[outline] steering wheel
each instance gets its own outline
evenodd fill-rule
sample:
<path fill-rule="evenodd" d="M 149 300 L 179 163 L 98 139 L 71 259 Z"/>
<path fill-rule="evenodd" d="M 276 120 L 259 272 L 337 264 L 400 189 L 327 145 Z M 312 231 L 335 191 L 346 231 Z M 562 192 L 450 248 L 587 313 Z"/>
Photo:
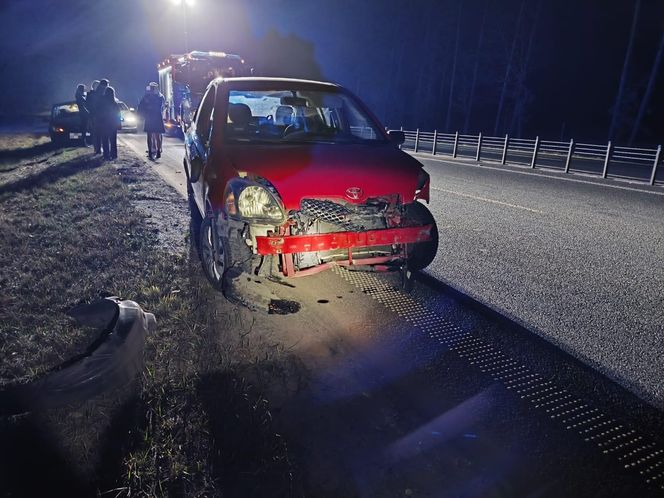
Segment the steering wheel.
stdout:
<path fill-rule="evenodd" d="M 306 131 L 299 127 L 294 124 L 289 124 L 285 129 L 283 133 L 284 138 L 285 137 L 289 135 L 300 132 L 300 133 L 304 133 Z"/>

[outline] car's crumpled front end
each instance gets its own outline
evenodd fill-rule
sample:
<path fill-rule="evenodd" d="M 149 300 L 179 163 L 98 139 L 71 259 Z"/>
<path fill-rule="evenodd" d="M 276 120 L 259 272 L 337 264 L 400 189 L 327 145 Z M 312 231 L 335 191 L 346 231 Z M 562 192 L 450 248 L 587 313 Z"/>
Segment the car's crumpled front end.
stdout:
<path fill-rule="evenodd" d="M 308 275 L 325 269 L 332 265 L 372 266 L 379 269 L 401 266 L 408 258 L 408 245 L 431 241 L 435 225 L 411 219 L 407 216 L 399 195 L 395 194 L 366 199 L 360 204 L 337 199 L 305 198 L 301 200 L 299 208 L 286 211 L 277 191 L 266 179 L 245 176 L 230 182 L 225 195 L 225 209 L 235 233 L 250 247 L 255 256 L 278 256 L 280 270 L 287 277 Z M 421 182 L 428 184 L 428 174 Z"/>
<path fill-rule="evenodd" d="M 303 199 L 300 210 L 291 212 L 288 222 L 279 232 L 256 237 L 256 252 L 261 255 L 280 255 L 282 272 L 287 276 L 303 276 L 323 270 L 332 264 L 361 266 L 373 265 L 377 268 L 400 264 L 407 259 L 406 244 L 430 241 L 432 225 L 402 226 L 402 209 L 394 197 L 370 199 L 363 205 L 346 204 L 322 199 Z"/>

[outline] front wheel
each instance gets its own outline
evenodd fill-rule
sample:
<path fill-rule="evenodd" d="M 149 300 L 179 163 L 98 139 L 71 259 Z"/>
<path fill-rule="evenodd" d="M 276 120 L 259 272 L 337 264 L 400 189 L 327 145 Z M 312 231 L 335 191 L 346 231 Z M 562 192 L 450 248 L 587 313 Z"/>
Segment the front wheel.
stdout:
<path fill-rule="evenodd" d="M 431 232 L 431 240 L 412 244 L 407 244 L 408 269 L 412 271 L 418 271 L 423 269 L 429 265 L 434 259 L 437 253 L 439 239 L 437 226 L 434 217 L 424 204 L 416 201 L 404 207 L 404 226 L 413 226 L 432 225 Z"/>
<path fill-rule="evenodd" d="M 218 235 L 215 218 L 208 215 L 202 221 L 199 230 L 199 248 L 201 261 L 205 275 L 216 290 L 223 290 L 223 280 L 224 274 L 229 265 L 229 255 L 222 240 Z"/>

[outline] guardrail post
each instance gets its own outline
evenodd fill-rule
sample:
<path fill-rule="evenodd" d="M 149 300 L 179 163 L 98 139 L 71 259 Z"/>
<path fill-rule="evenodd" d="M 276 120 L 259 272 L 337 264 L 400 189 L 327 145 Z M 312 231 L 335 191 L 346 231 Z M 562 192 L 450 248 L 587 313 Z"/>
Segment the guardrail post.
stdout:
<path fill-rule="evenodd" d="M 482 139 L 482 133 L 480 132 L 478 136 L 478 142 L 476 154 L 476 162 L 479 162 L 480 160 L 481 151 Z"/>
<path fill-rule="evenodd" d="M 650 185 L 654 185 L 658 166 L 660 159 L 662 146 L 660 144 L 657 149 L 650 180 Z"/>
<path fill-rule="evenodd" d="M 539 137 L 537 136 L 535 140 L 534 148 L 532 157 L 531 162 L 531 169 L 534 169 L 535 167 L 539 146 Z"/>
<path fill-rule="evenodd" d="M 432 155 L 434 155 L 435 157 L 437 150 L 437 130 L 434 130 L 433 138 Z"/>
<path fill-rule="evenodd" d="M 453 152 L 452 157 L 455 158 L 457 157 L 457 152 L 459 136 L 459 131 L 455 132 L 455 137 L 454 141 Z"/>
<path fill-rule="evenodd" d="M 568 173 L 570 168 L 571 160 L 574 148 L 574 140 L 570 138 L 570 142 L 567 156 L 565 164 L 565 168 L 564 173 Z"/>
<path fill-rule="evenodd" d="M 501 162 L 502 165 L 505 165 L 509 139 L 508 135 L 506 133 L 505 137 L 503 150 Z"/>
<path fill-rule="evenodd" d="M 416 153 L 418 152 L 419 140 L 420 131 L 417 127 L 415 141 L 414 152 Z"/>
<path fill-rule="evenodd" d="M 606 153 L 605 158 L 602 176 L 603 178 L 607 178 L 608 168 L 608 167 L 612 145 L 611 141 L 609 141 L 607 145 Z"/>

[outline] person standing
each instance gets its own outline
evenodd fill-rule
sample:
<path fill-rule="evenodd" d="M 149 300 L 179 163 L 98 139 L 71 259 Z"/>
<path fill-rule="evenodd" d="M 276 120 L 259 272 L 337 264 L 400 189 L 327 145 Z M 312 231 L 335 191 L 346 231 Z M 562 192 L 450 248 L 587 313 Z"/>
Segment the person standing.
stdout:
<path fill-rule="evenodd" d="M 159 91 L 159 85 L 155 82 L 151 82 L 148 87 L 148 90 L 139 103 L 138 110 L 144 119 L 144 130 L 147 135 L 148 155 L 151 160 L 161 157 L 162 147 L 162 135 L 165 131 L 162 115 L 165 101 L 164 97 Z"/>
<path fill-rule="evenodd" d="M 96 124 L 95 115 L 95 109 L 99 94 L 97 90 L 99 84 L 99 80 L 94 80 L 91 84 L 91 89 L 88 93 L 86 99 L 86 105 L 88 112 L 88 127 L 91 135 L 90 140 L 94 147 L 94 153 L 98 155 L 101 151 L 97 147 L 97 141 L 95 131 Z"/>
<path fill-rule="evenodd" d="M 115 96 L 115 92 L 113 87 L 107 86 L 105 92 L 99 99 L 97 104 L 96 115 L 98 129 L 100 132 L 100 142 L 104 158 L 110 160 L 117 158 L 117 134 L 122 125 L 121 116 L 121 108 Z"/>
<path fill-rule="evenodd" d="M 95 96 L 90 106 L 87 106 L 93 115 L 93 121 L 94 129 L 93 127 L 94 146 L 95 154 L 101 153 L 102 129 L 98 116 L 98 111 L 104 97 L 106 90 L 109 85 L 109 81 L 106 79 L 101 79 L 95 91 Z"/>
<path fill-rule="evenodd" d="M 79 114 L 81 135 L 81 142 L 84 147 L 89 147 L 87 140 L 88 121 L 89 113 L 87 106 L 85 87 L 85 84 L 78 84 L 75 94 L 75 99 L 79 110 Z"/>

